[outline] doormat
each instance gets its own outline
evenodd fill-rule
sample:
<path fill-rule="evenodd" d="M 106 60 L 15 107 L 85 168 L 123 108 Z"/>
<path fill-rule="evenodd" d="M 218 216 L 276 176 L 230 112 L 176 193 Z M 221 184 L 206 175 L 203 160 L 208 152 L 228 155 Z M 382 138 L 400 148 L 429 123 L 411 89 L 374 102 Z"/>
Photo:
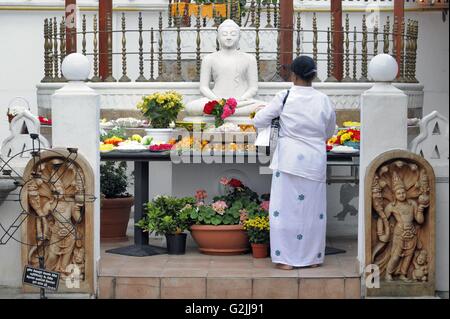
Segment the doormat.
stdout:
<path fill-rule="evenodd" d="M 346 253 L 346 250 L 336 248 L 332 247 L 328 247 L 328 245 L 325 249 L 325 255 L 332 255 Z"/>
<path fill-rule="evenodd" d="M 133 246 L 129 246 L 112 249 L 106 251 L 106 253 L 118 254 L 121 255 L 139 257 L 143 257 L 150 256 L 154 255 L 167 254 L 167 249 L 155 246 L 147 245 L 131 245 Z"/>

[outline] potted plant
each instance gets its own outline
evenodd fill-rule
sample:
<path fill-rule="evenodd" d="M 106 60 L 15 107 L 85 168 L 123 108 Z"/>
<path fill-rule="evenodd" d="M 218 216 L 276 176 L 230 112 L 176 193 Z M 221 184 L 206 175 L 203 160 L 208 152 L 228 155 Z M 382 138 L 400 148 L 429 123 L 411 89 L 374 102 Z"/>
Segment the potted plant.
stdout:
<path fill-rule="evenodd" d="M 146 205 L 146 216 L 137 223 L 137 226 L 150 233 L 154 233 L 157 235 L 165 235 L 167 244 L 168 255 L 180 255 L 185 254 L 186 248 L 186 242 L 187 234 L 183 232 L 188 229 L 190 221 L 189 210 L 195 203 L 195 199 L 187 197 L 178 199 L 178 198 L 167 196 L 159 196 Z"/>
<path fill-rule="evenodd" d="M 101 201 L 101 221 L 100 236 L 103 241 L 126 241 L 127 239 L 126 232 L 128 223 L 130 218 L 131 208 L 134 204 L 134 197 L 127 193 L 127 187 L 126 162 L 117 163 L 108 161 L 100 165 Z"/>
<path fill-rule="evenodd" d="M 192 223 L 190 230 L 193 238 L 198 245 L 201 253 L 213 255 L 235 255 L 245 253 L 249 251 L 249 244 L 247 234 L 243 227 L 243 223 L 250 214 L 259 210 L 258 196 L 238 180 L 234 179 L 230 180 L 222 178 L 221 183 L 228 188 L 226 195 L 215 197 L 212 203 L 208 205 L 205 202 L 207 195 L 205 190 L 197 191 L 196 198 L 197 204 L 185 210 L 189 212 Z"/>
<path fill-rule="evenodd" d="M 172 136 L 173 130 L 170 126 L 176 121 L 179 113 L 184 107 L 182 96 L 178 93 L 174 91 L 169 91 L 163 93 L 159 92 L 143 97 L 141 101 L 138 103 L 137 107 L 150 122 L 152 129 L 146 129 L 147 134 L 153 138 L 153 144 L 168 144 Z"/>
<path fill-rule="evenodd" d="M 270 232 L 269 218 L 267 214 L 263 213 L 261 214 L 257 214 L 253 216 L 244 222 L 244 228 L 247 232 L 252 248 L 252 253 L 254 258 L 266 258 L 268 255 L 268 247 Z"/>

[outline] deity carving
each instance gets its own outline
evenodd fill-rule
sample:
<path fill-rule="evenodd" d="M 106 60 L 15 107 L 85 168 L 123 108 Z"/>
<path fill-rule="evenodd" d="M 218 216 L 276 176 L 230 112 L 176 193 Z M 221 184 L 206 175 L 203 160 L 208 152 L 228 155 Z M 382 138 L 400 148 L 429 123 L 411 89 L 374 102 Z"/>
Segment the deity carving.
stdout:
<path fill-rule="evenodd" d="M 414 268 L 413 272 L 412 273 L 412 279 L 415 281 L 419 281 L 426 282 L 428 279 L 428 255 L 426 250 L 421 250 L 415 253 L 415 259 L 413 260 Z"/>
<path fill-rule="evenodd" d="M 85 199 L 83 182 L 84 176 L 75 163 L 71 163 L 61 158 L 53 158 L 36 164 L 29 180 L 25 185 L 27 193 L 25 198 L 28 203 L 27 211 L 30 217 L 28 221 L 28 240 L 36 244 L 28 251 L 28 264 L 39 268 L 39 256 L 44 257 L 44 263 L 47 270 L 59 272 L 64 279 L 72 273 L 75 266 L 79 269 L 80 277 L 84 278 L 85 261 L 84 220 Z"/>
<path fill-rule="evenodd" d="M 396 281 L 409 282 L 419 281 L 426 282 L 428 278 L 428 259 L 426 246 L 430 244 L 428 234 L 424 234 L 423 227 L 427 222 L 430 204 L 430 180 L 426 169 L 414 162 L 405 160 L 395 160 L 378 168 L 373 176 L 371 188 L 372 208 L 372 236 L 371 263 L 377 265 L 384 280 L 388 282 Z"/>

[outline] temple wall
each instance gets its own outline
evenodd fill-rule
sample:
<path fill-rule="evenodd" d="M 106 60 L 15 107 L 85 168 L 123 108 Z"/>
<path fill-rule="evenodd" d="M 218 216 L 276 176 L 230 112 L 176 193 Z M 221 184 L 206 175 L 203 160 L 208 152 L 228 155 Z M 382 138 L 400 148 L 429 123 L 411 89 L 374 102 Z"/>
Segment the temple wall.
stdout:
<path fill-rule="evenodd" d="M 37 110 L 36 86 L 43 77 L 43 21 L 45 17 L 60 16 L 62 12 L 54 11 L 21 11 L 1 10 L 5 5 L 11 2 L 0 1 L 0 28 L 3 34 L 0 53 L 0 60 L 4 61 L 0 75 L 0 143 L 7 133 L 8 127 L 5 114 L 9 102 L 16 96 L 24 96 L 31 104 L 31 109 L 35 114 Z M 449 26 L 447 21 L 442 23 L 441 12 L 407 12 L 405 17 L 419 19 L 419 42 L 417 68 L 417 77 L 424 88 L 425 93 L 424 102 L 424 115 L 435 109 L 448 118 L 449 112 L 448 78 L 449 68 L 448 64 L 449 46 L 448 37 L 443 37 L 432 36 L 436 34 L 446 34 Z M 137 56 L 130 56 L 128 60 L 129 76 L 133 79 L 137 78 L 138 68 Z M 144 22 L 154 21 L 155 26 L 158 11 L 144 11 Z M 137 12 L 127 12 L 129 28 L 135 28 Z M 352 12 L 350 24 L 360 26 L 362 13 Z M 304 28 L 308 28 L 311 18 L 311 13 L 302 13 Z M 116 56 L 114 63 L 116 77 L 120 77 L 120 56 Z M 319 26 L 323 23 L 328 23 L 328 13 L 319 13 Z M 327 67 L 323 64 L 319 64 L 319 76 L 324 80 Z M 94 11 L 86 11 L 81 13 L 87 15 L 89 30 Z M 118 33 L 114 42 L 115 52 L 119 51 L 120 40 Z M 120 12 L 114 11 L 114 24 L 118 25 Z M 127 43 L 137 43 L 136 39 L 131 34 Z M 155 4 L 157 10 L 161 10 L 163 6 Z M 383 21 L 385 13 L 381 13 L 381 21 Z M 52 3 L 52 0 L 40 3 Z"/>

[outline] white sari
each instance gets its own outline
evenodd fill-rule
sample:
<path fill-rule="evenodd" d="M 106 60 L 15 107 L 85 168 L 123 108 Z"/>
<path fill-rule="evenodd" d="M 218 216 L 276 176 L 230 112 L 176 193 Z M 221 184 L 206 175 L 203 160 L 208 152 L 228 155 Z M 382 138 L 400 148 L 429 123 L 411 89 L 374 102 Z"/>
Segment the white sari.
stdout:
<path fill-rule="evenodd" d="M 277 146 L 270 167 L 274 171 L 272 182 L 270 208 L 270 241 L 272 262 L 300 267 L 323 263 L 325 252 L 326 216 L 326 140 L 331 137 L 335 129 L 336 119 L 334 108 L 330 100 L 327 96 L 311 87 L 294 86 L 290 91 L 289 97 L 282 110 L 282 103 L 287 91 L 279 92 L 273 101 L 255 116 L 254 123 L 257 128 L 269 127 L 272 119 L 280 116 L 281 128 Z"/>

